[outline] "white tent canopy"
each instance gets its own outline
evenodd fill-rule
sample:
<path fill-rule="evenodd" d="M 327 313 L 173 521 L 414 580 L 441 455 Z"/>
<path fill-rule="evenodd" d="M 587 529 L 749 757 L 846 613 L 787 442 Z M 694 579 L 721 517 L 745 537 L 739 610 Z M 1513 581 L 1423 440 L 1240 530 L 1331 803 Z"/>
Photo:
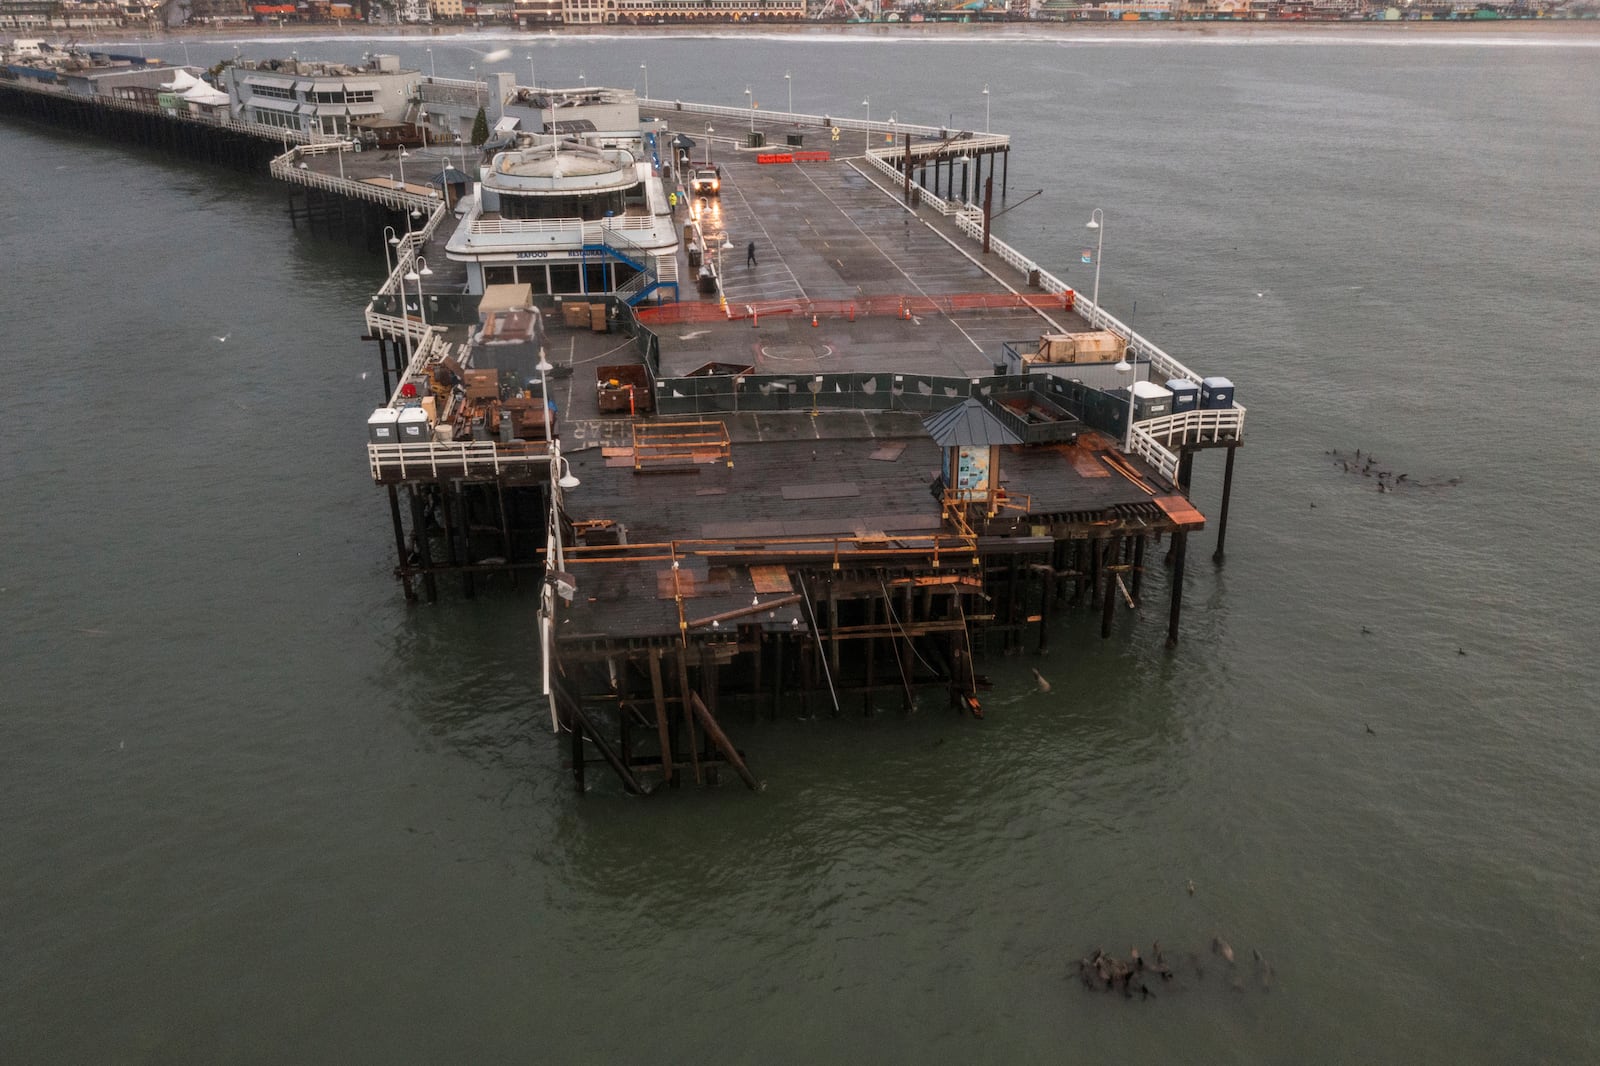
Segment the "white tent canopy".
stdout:
<path fill-rule="evenodd" d="M 187 102 L 205 106 L 217 106 L 229 103 L 230 99 L 229 94 L 218 91 L 204 82 L 197 82 L 179 95 Z"/>
<path fill-rule="evenodd" d="M 174 92 L 183 93 L 197 85 L 204 84 L 201 80 L 189 74 L 187 70 L 180 68 L 175 70 L 173 80 L 160 85 L 160 89 Z"/>

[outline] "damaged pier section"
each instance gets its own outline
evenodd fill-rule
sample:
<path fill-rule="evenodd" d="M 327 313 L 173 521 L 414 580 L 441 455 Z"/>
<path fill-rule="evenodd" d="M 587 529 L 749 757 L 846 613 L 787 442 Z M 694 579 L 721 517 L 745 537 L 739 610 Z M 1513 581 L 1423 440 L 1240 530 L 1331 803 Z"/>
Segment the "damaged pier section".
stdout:
<path fill-rule="evenodd" d="M 444 249 L 454 219 L 434 204 L 426 226 L 398 241 L 396 270 L 367 313 L 380 348 L 393 435 L 368 445 L 372 476 L 388 492 L 399 576 L 409 597 L 435 598 L 448 575 L 470 596 L 484 573 L 502 574 L 538 589 L 536 640 L 552 727 L 567 737 L 576 783 L 603 765 L 629 793 L 735 776 L 752 789 L 761 783 L 727 729 L 728 712 L 853 714 L 909 707 L 930 691 L 960 713 L 982 717 L 980 658 L 997 652 L 1044 651 L 1061 612 L 1095 610 L 1107 638 L 1119 605 L 1140 606 L 1153 560 L 1167 563 L 1167 639 L 1179 639 L 1187 536 L 1206 523 L 1188 496 L 1194 454 L 1226 448 L 1228 479 L 1245 412 L 1215 377 L 1178 411 L 1168 381 L 1201 378 L 990 235 L 984 207 L 944 199 L 908 179 L 921 158 L 893 143 L 864 157 L 806 162 L 751 151 L 719 150 L 720 195 L 696 200 L 676 176 L 664 188 L 683 197 L 672 218 L 685 232 L 675 276 L 698 280 L 638 300 L 627 290 L 555 295 L 500 272 L 483 294 L 471 296 Z M 616 251 L 601 236 L 587 250 L 599 262 Z"/>

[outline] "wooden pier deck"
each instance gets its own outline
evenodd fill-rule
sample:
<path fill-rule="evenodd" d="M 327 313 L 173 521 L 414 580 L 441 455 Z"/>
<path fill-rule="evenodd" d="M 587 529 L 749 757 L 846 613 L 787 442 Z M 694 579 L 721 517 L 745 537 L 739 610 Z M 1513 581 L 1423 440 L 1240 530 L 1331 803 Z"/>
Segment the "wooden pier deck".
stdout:
<path fill-rule="evenodd" d="M 552 721 L 571 736 L 574 774 L 603 760 L 629 791 L 710 778 L 723 766 L 756 783 L 720 718 L 733 699 L 764 706 L 914 703 L 920 690 L 940 688 L 963 713 L 982 714 L 974 657 L 989 649 L 1045 648 L 1055 612 L 1092 606 L 1109 637 L 1117 602 L 1140 603 L 1149 546 L 1167 540 L 1168 640 L 1177 639 L 1186 535 L 1206 522 L 1185 493 L 1188 462 L 1157 468 L 1070 413 L 1124 380 L 1110 364 L 1075 366 L 1059 375 L 1005 375 L 1004 350 L 1032 350 L 1042 334 L 1086 333 L 1107 327 L 976 242 L 949 217 L 905 202 L 904 190 L 864 157 L 777 163 L 718 146 L 721 196 L 681 203 L 677 223 L 698 222 L 719 285 L 702 292 L 681 248 L 679 299 L 633 309 L 607 299 L 604 328 L 573 327 L 547 296 L 542 375 L 537 344 L 476 346 L 459 326 L 446 334 L 470 367 L 497 367 L 531 393 L 547 384 L 559 443 L 545 473 L 421 475 L 390 482 L 400 577 L 434 595 L 437 577 L 458 572 L 468 595 L 484 572 L 540 574 L 540 643 L 548 662 Z M 966 403 L 988 433 L 993 479 L 983 493 L 956 492 L 945 481 L 956 454 L 932 435 L 930 417 Z M 434 271 L 423 288 L 428 297 L 457 298 L 465 280 L 443 253 L 454 219 L 442 219 L 419 248 Z M 636 410 L 603 402 L 602 381 L 619 372 L 645 384 Z M 1043 437 L 1023 439 L 1039 406 L 1055 411 Z M 411 495 L 409 531 L 395 489 Z"/>

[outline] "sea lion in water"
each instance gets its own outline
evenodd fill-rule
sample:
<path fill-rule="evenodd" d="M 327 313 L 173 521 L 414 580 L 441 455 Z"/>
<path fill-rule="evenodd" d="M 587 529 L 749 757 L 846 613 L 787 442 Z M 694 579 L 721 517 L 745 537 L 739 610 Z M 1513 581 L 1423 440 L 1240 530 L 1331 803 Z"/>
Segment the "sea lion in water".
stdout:
<path fill-rule="evenodd" d="M 1219 936 L 1214 936 L 1212 943 L 1212 949 L 1214 953 L 1219 955 L 1225 959 L 1228 963 L 1233 964 L 1235 960 L 1234 952 L 1231 946 L 1223 939 Z"/>
<path fill-rule="evenodd" d="M 1032 670 L 1038 691 L 1042 693 L 1049 693 L 1051 690 L 1051 683 L 1036 669 Z"/>
<path fill-rule="evenodd" d="M 1263 990 L 1270 990 L 1274 973 L 1271 963 L 1266 960 L 1257 949 L 1252 949 L 1252 953 L 1256 966 L 1258 979 Z"/>
<path fill-rule="evenodd" d="M 1196 891 L 1196 883 L 1191 879 L 1186 880 L 1186 892 L 1192 897 Z"/>

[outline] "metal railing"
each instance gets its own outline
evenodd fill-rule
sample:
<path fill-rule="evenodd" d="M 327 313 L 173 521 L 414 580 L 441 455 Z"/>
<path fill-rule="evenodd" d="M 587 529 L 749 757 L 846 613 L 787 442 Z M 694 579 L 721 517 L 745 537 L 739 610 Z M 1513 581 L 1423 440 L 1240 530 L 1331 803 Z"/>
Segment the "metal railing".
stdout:
<path fill-rule="evenodd" d="M 430 441 L 392 444 L 368 443 L 369 467 L 374 481 L 383 481 L 386 475 L 401 477 L 452 475 L 463 473 L 498 474 L 509 469 L 525 470 L 530 467 L 549 464 L 550 456 L 544 445 L 526 451 L 503 449 L 496 442 L 484 441 L 443 442 Z"/>
<path fill-rule="evenodd" d="M 1207 443 L 1216 443 L 1232 440 L 1242 440 L 1245 412 L 1245 407 L 1235 404 L 1225 409 L 1195 410 L 1163 416 L 1134 423 L 1136 429 L 1162 442 L 1168 447 Z"/>
<path fill-rule="evenodd" d="M 1090 326 L 1115 332 L 1128 339 L 1129 356 L 1148 361 L 1153 370 L 1165 378 L 1181 378 L 1198 383 L 1203 380 L 1200 375 L 1094 302 L 1080 291 L 1076 293 L 1075 310 Z M 1036 262 L 990 233 L 990 252 L 1028 277 L 1038 270 L 1038 286 L 1046 292 L 1062 295 L 1073 290 L 1070 285 L 1040 267 Z M 981 240 L 983 224 L 982 208 L 944 200 L 913 181 L 921 202 L 944 216 L 955 216 L 954 223 L 961 232 L 975 240 Z M 904 175 L 889 161 L 897 157 L 895 152 L 875 150 L 865 156 L 869 163 L 898 183 L 904 182 Z M 1235 436 L 1242 441 L 1245 409 L 1236 405 L 1238 412 Z"/>
<path fill-rule="evenodd" d="M 1010 144 L 1007 135 L 984 134 L 905 122 L 871 121 L 840 116 L 797 113 L 759 108 L 733 107 L 668 100 L 640 98 L 640 107 L 740 121 L 747 132 L 753 119 L 767 125 L 780 124 L 895 134 L 911 133 L 915 136 L 940 138 L 942 142 L 957 136 L 962 147 L 982 142 L 992 147 Z M 729 128 L 730 138 L 736 133 Z"/>
<path fill-rule="evenodd" d="M 1146 429 L 1144 424 L 1135 423 L 1131 435 L 1131 450 L 1145 460 L 1166 480 L 1173 485 L 1177 484 L 1180 461 L 1178 456 L 1167 448 Z"/>
<path fill-rule="evenodd" d="M 230 111 L 190 111 L 187 107 L 169 108 L 103 93 L 88 96 L 72 93 L 60 87 L 32 84 L 19 80 L 7 82 L 9 87 L 53 97 L 101 105 L 112 109 L 161 117 L 172 121 L 231 130 L 264 140 L 290 144 L 304 144 L 322 140 L 325 135 L 307 133 L 302 130 L 267 125 L 233 117 Z"/>
<path fill-rule="evenodd" d="M 556 235 L 581 232 L 583 241 L 601 242 L 607 232 L 653 230 L 658 226 L 655 217 L 646 215 L 626 215 L 605 220 L 586 221 L 580 218 L 516 219 L 475 219 L 471 225 L 470 232 L 473 236 L 510 234 L 519 235 L 548 233 Z"/>
<path fill-rule="evenodd" d="M 419 209 L 433 214 L 444 209 L 440 194 L 425 195 L 410 191 L 410 183 L 401 189 L 371 178 L 357 179 L 324 174 L 301 165 L 305 158 L 330 153 L 350 144 L 347 140 L 338 139 L 334 141 L 295 146 L 272 160 L 269 167 L 271 175 L 279 180 L 320 188 L 353 198 L 364 199 L 402 210 Z"/>

